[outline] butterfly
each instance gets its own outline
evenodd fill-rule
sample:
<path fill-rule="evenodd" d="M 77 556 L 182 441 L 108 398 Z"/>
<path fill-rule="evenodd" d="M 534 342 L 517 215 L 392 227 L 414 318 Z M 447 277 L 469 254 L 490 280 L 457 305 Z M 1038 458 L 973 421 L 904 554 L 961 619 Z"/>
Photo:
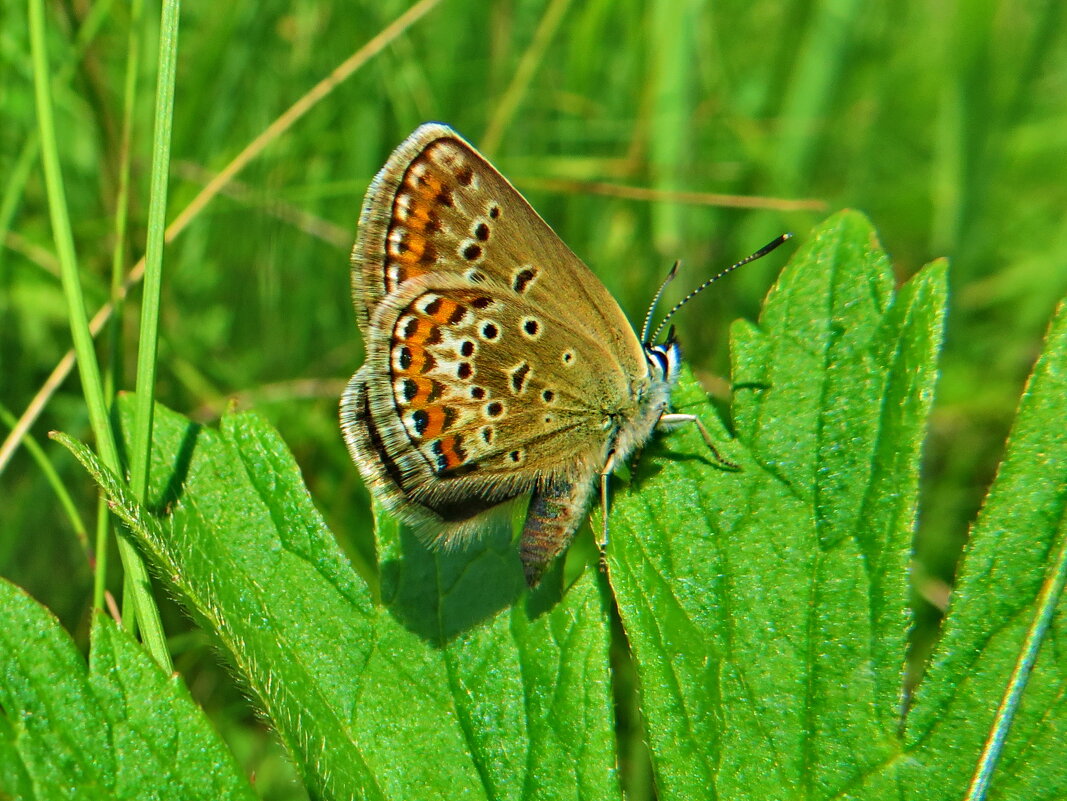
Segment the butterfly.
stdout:
<path fill-rule="evenodd" d="M 520 557 L 527 584 L 535 586 L 554 559 L 565 550 L 585 517 L 598 487 L 606 518 L 608 478 L 658 428 L 694 423 L 717 456 L 710 435 L 696 415 L 672 413 L 669 402 L 682 357 L 672 332 L 658 345 L 647 338 L 651 309 L 639 339 L 613 296 L 517 191 L 476 149 L 445 124 L 425 123 L 393 152 L 370 186 L 363 203 L 351 264 L 353 296 L 367 360 L 349 381 L 341 399 L 341 427 L 349 452 L 368 486 L 386 508 L 411 525 L 432 546 L 449 548 L 466 542 L 492 524 L 495 517 L 508 518 L 514 500 L 532 494 L 520 540 Z M 744 262 L 777 247 L 783 236 Z"/>

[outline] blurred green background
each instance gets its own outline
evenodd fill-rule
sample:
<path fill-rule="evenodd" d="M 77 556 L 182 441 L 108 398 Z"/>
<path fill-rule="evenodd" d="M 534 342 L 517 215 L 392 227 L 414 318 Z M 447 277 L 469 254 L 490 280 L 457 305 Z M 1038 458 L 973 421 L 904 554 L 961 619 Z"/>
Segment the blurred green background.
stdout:
<path fill-rule="evenodd" d="M 300 461 L 312 494 L 361 573 L 375 581 L 367 496 L 336 429 L 337 395 L 363 357 L 348 290 L 347 257 L 364 190 L 393 147 L 423 120 L 444 120 L 484 150 L 639 321 L 657 284 L 676 258 L 684 267 L 668 300 L 787 229 L 800 235 L 833 209 L 855 207 L 871 215 L 902 281 L 938 255 L 951 258 L 951 310 L 926 455 L 916 551 L 917 663 L 933 635 L 969 524 L 995 470 L 1018 397 L 1054 306 L 1067 291 L 1067 66 L 1062 3 L 1052 0 L 863 3 L 852 0 L 753 1 L 635 0 L 472 2 L 443 0 L 251 162 L 166 250 L 159 399 L 180 412 L 211 422 L 232 402 L 259 410 L 276 424 Z M 329 72 L 411 6 L 404 2 L 238 2 L 184 4 L 173 145 L 170 219 L 255 136 Z M 24 4 L 6 0 L 0 12 L 0 403 L 19 415 L 71 343 L 39 163 L 32 147 L 36 126 Z M 130 13 L 127 3 L 63 0 L 49 4 L 49 42 L 66 188 L 90 312 L 107 300 L 119 164 L 123 91 Z M 93 579 L 89 565 L 41 472 L 22 449 L 0 476 L 0 574 L 27 588 L 84 641 Z M 289 797 L 284 765 L 201 638 L 170 605 L 164 616 L 180 668 L 270 797 Z M 685 355 L 713 394 L 728 391 L 728 325 L 737 316 L 753 317 L 792 245 L 719 283 L 676 318 Z M 136 105 L 128 268 L 143 253 L 158 6 L 146 8 Z M 90 521 L 96 512 L 93 485 L 45 435 L 52 428 L 90 437 L 76 375 L 62 384 L 33 430 Z M 135 290 L 120 332 L 120 369 L 132 376 L 137 308 Z M 693 193 L 722 193 L 760 199 L 753 208 L 723 207 Z M 805 199 L 823 205 L 800 210 L 786 202 Z M 652 190 L 635 199 L 619 189 Z"/>

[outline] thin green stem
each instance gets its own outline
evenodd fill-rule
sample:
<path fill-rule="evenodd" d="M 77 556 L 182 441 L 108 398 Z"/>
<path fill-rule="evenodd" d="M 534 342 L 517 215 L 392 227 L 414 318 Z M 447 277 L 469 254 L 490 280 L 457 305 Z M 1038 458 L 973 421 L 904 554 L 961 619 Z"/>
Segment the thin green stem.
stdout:
<path fill-rule="evenodd" d="M 109 360 L 105 368 L 105 395 L 112 404 L 116 389 L 122 382 L 121 336 L 124 305 L 123 281 L 126 256 L 128 249 L 127 234 L 133 118 L 139 69 L 140 33 L 143 20 L 143 0 L 132 0 L 127 40 L 127 54 L 119 163 L 118 188 L 115 205 L 115 227 L 112 260 L 110 295 L 114 313 L 109 325 Z M 103 610 L 107 570 L 107 541 L 110 527 L 107 503 L 101 502 L 98 507 L 96 560 L 94 576 L 94 609 Z"/>
<path fill-rule="evenodd" d="M 570 0 L 551 0 L 541 19 L 529 46 L 520 59 L 512 79 L 499 101 L 479 146 L 484 153 L 492 154 L 497 148 L 507 127 L 511 122 L 527 92 L 548 48 L 555 36 L 570 5 Z"/>
<path fill-rule="evenodd" d="M 1059 547 L 1054 561 L 1038 595 L 1034 617 L 996 713 L 964 801 L 981 801 L 985 798 L 995 769 L 1043 641 L 1048 633 L 1067 580 L 1067 518 L 1063 518 L 1059 533 Z"/>
<path fill-rule="evenodd" d="M 101 494 L 98 498 L 97 508 L 93 569 L 93 609 L 103 611 L 105 602 L 109 536 L 111 530 L 110 521 L 110 513 L 107 499 Z"/>
<path fill-rule="evenodd" d="M 28 132 L 13 167 L 5 176 L 5 186 L 0 205 L 0 245 L 5 241 L 15 215 L 29 176 L 37 159 L 39 148 L 39 140 L 36 132 Z M 93 5 L 77 33 L 74 43 L 68 50 L 55 76 L 55 83 L 62 84 L 67 82 L 107 18 L 114 0 L 102 0 Z M 0 246 L 0 267 L 4 261 L 5 249 Z"/>
<path fill-rule="evenodd" d="M 102 461 L 118 475 L 122 475 L 121 463 L 109 416 L 99 368 L 88 323 L 62 177 L 52 104 L 49 67 L 46 48 L 43 0 L 28 0 L 28 11 L 37 115 L 46 187 L 57 254 L 60 261 L 62 282 L 67 302 L 73 342 L 90 421 Z M 165 645 L 157 609 L 151 596 L 147 571 L 137 551 L 127 538 L 119 538 L 119 549 L 123 564 L 134 588 L 133 600 L 148 649 L 162 666 L 169 670 L 171 663 Z"/>
<path fill-rule="evenodd" d="M 136 403 L 131 452 L 131 488 L 137 500 L 145 504 L 147 493 L 159 328 L 159 318 L 166 209 L 180 10 L 180 0 L 163 0 L 159 52 L 152 164 L 148 218 L 144 284 L 141 312 L 136 385 Z"/>
<path fill-rule="evenodd" d="M 25 441 L 27 449 L 56 495 L 64 512 L 67 516 L 77 539 L 91 564 L 94 555 L 90 548 L 86 526 L 67 490 L 45 451 L 31 435 L 27 434 Z M 17 420 L 7 407 L 0 403 L 0 421 L 10 428 L 16 424 Z"/>

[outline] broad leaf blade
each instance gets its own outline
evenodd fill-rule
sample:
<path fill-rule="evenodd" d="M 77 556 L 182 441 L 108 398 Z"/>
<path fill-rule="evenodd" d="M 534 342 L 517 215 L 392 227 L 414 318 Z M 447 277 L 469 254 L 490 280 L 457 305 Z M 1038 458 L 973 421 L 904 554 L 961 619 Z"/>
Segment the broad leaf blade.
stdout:
<path fill-rule="evenodd" d="M 863 217 L 846 213 L 831 219 L 794 260 L 767 299 L 759 328 L 741 323 L 733 331 L 736 443 L 718 426 L 711 435 L 743 469 L 734 473 L 717 466 L 693 431 L 675 434 L 652 445 L 630 491 L 621 493 L 613 513 L 612 581 L 636 659 L 661 798 L 824 798 L 842 790 L 896 753 L 908 613 L 906 568 L 915 514 L 919 451 L 933 388 L 945 297 L 943 265 L 927 268 L 893 299 L 890 269 Z M 688 382 L 676 392 L 675 407 L 699 413 L 710 426 L 715 418 L 699 390 Z"/>
<path fill-rule="evenodd" d="M 1005 457 L 971 534 L 942 636 L 908 717 L 906 734 L 911 770 L 921 775 L 912 778 L 912 799 L 962 798 L 1028 628 L 1033 623 L 1035 602 L 1067 531 L 1067 306 L 1061 306 L 1050 328 L 1045 347 L 1025 390 Z M 1062 609 L 1055 617 L 1029 681 L 991 786 L 990 799 L 1055 799 L 1067 795 L 1067 658 L 1062 649 L 1067 626 Z"/>
<path fill-rule="evenodd" d="M 229 415 L 217 431 L 200 428 L 169 411 L 158 409 L 153 444 L 153 493 L 165 524 L 141 511 L 109 475 L 91 466 L 160 572 L 173 583 L 192 612 L 217 636 L 294 757 L 308 785 L 327 797 L 372 799 L 618 797 L 607 654 L 607 628 L 603 604 L 592 576 L 583 577 L 555 606 L 543 593 L 517 604 L 522 572 L 506 534 L 453 554 L 434 554 L 386 526 L 381 540 L 383 600 L 379 604 L 349 566 L 311 502 L 294 461 L 274 431 L 253 414 Z"/>
<path fill-rule="evenodd" d="M 88 668 L 69 637 L 50 613 L 9 583 L 0 581 L 0 615 L 6 623 L 0 630 L 0 707 L 4 715 L 0 796 L 29 799 L 252 799 L 256 798 L 227 749 L 177 676 L 167 676 L 143 649 L 105 617 L 99 616 L 93 622 L 90 664 Z"/>

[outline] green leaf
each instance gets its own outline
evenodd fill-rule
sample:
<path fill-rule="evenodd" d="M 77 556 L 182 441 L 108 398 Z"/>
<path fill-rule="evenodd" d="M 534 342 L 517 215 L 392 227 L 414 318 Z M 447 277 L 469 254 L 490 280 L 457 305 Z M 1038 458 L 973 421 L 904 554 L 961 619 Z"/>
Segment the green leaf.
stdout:
<path fill-rule="evenodd" d="M 558 580 L 521 601 L 522 573 L 507 530 L 452 554 L 431 553 L 413 537 L 387 524 L 380 533 L 382 599 L 376 599 L 350 567 L 308 496 L 295 463 L 274 430 L 251 413 L 225 417 L 219 431 L 204 429 L 160 407 L 154 428 L 151 498 L 163 521 L 139 508 L 122 486 L 82 446 L 71 447 L 103 486 L 160 573 L 172 583 L 192 613 L 218 636 L 234 667 L 285 742 L 308 786 L 329 798 L 619 798 L 608 663 L 608 626 L 595 575 L 585 574 L 560 598 Z"/>
<path fill-rule="evenodd" d="M 628 491 L 621 492 L 612 515 L 611 579 L 636 661 L 661 799 L 827 797 L 840 793 L 898 752 L 902 679 L 909 620 L 907 566 L 915 517 L 919 452 L 932 395 L 945 301 L 945 265 L 931 264 L 894 297 L 892 272 L 865 218 L 849 212 L 830 219 L 792 261 L 768 297 L 758 327 L 740 322 L 733 329 L 735 442 L 716 420 L 700 389 L 687 380 L 675 394 L 676 409 L 699 412 L 740 472 L 718 466 L 693 430 L 655 440 Z M 894 786 L 889 778 L 876 789 L 888 794 Z"/>
<path fill-rule="evenodd" d="M 1051 570 L 1063 568 L 1053 558 L 1061 559 L 1067 532 L 1067 344 L 1067 306 L 1061 305 L 1048 333 L 1045 347 L 1024 393 L 1002 465 L 972 532 L 956 585 L 944 631 L 908 718 L 906 736 L 908 752 L 914 756 L 907 768 L 929 782 L 925 799 L 962 798 L 1011 670 L 1034 619 L 1036 599 Z M 991 787 L 990 799 L 1061 799 L 1067 792 L 1067 658 L 1063 651 L 1067 626 L 1062 609 L 1055 617 L 1028 684 Z"/>
<path fill-rule="evenodd" d="M 192 699 L 180 678 L 168 675 L 107 617 L 97 616 L 93 622 L 89 669 L 72 641 L 52 615 L 13 585 L 0 581 L 0 666 L 0 796 L 30 799 L 252 799 L 256 797 L 226 747 Z"/>
<path fill-rule="evenodd" d="M 674 394 L 675 408 L 699 413 L 737 471 L 715 460 L 693 428 L 654 438 L 613 506 L 609 575 L 636 666 L 660 799 L 963 799 L 980 758 L 994 766 L 989 799 L 1053 799 L 1067 791 L 1062 618 L 1051 615 L 1067 573 L 1067 432 L 1067 311 L 1061 309 L 1027 390 L 1004 464 L 975 528 L 940 646 L 913 703 L 902 692 L 910 615 L 908 565 L 915 522 L 921 442 L 932 399 L 946 296 L 944 263 L 933 263 L 896 292 L 887 260 L 864 217 L 849 212 L 830 219 L 797 255 L 768 297 L 759 323 L 733 326 L 734 421 L 728 431 L 689 375 Z M 537 592 L 526 595 L 510 530 L 504 528 L 455 553 L 433 553 L 383 515 L 378 530 L 380 598 L 353 573 L 312 505 L 295 464 L 274 431 L 253 415 L 229 415 L 214 432 L 161 408 L 156 416 L 149 513 L 83 447 L 67 442 L 105 489 L 153 563 L 224 650 L 288 747 L 313 794 L 334 798 L 618 798 L 603 583 L 589 570 L 564 592 L 558 565 Z M 0 720 L 0 780 L 28 787 L 33 774 L 9 757 L 20 752 L 14 718 Z M 1011 719 L 994 711 L 1013 711 L 1031 653 L 1040 653 L 1002 752 L 997 750 Z"/>

